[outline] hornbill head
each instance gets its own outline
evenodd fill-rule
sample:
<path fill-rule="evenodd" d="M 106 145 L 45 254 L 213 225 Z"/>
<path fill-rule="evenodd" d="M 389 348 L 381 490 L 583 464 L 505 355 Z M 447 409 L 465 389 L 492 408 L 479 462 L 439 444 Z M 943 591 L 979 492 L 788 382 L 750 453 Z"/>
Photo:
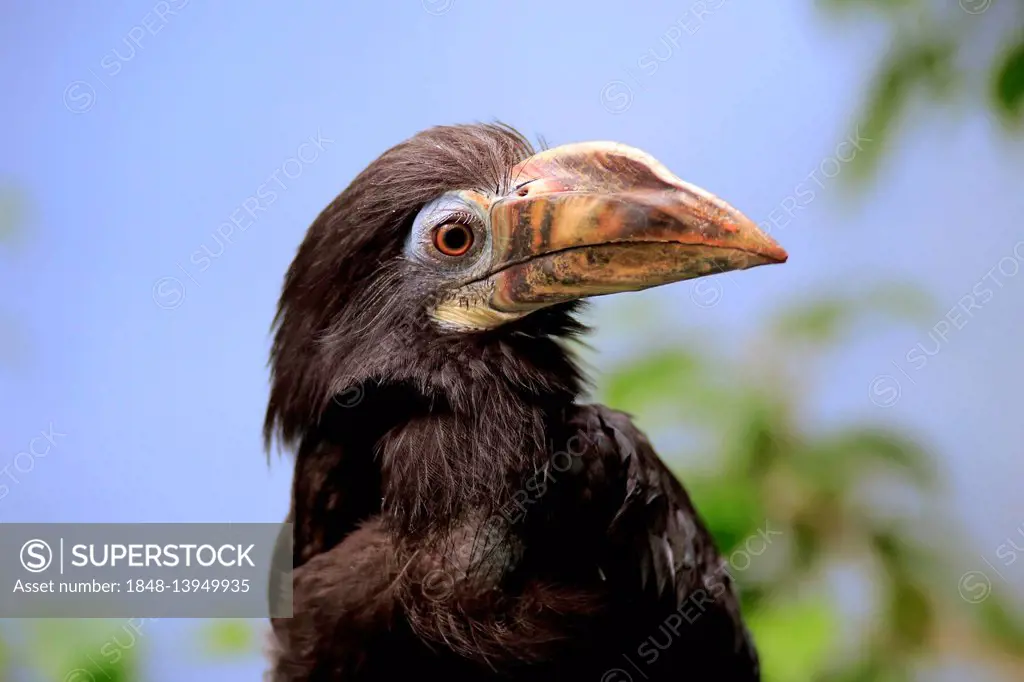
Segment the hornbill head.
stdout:
<path fill-rule="evenodd" d="M 519 133 L 501 124 L 433 127 L 390 149 L 363 171 L 314 221 L 289 270 L 279 305 L 272 358 L 273 383 L 265 430 L 290 442 L 318 420 L 332 399 L 358 399 L 355 386 L 367 381 L 412 383 L 426 392 L 453 387 L 458 376 L 485 374 L 489 357 L 519 363 L 519 383 L 542 382 L 553 373 L 529 372 L 545 362 L 543 344 L 581 329 L 570 315 L 581 298 L 642 289 L 701 276 L 786 261 L 787 253 L 743 214 L 713 194 L 683 181 L 645 152 L 614 142 L 590 142 L 564 145 L 536 153 Z"/>

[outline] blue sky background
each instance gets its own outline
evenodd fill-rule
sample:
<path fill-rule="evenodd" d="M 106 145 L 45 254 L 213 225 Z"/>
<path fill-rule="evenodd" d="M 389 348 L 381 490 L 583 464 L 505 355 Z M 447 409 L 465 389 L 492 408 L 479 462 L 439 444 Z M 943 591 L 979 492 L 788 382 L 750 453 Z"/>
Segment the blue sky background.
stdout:
<path fill-rule="evenodd" d="M 717 304 L 702 308 L 691 283 L 597 302 L 589 319 L 599 326 L 592 345 L 611 355 L 642 341 L 615 324 L 631 306 L 657 302 L 663 340 L 681 331 L 718 343 L 739 340 L 781 301 L 823 289 L 851 289 L 886 277 L 920 284 L 936 298 L 933 321 L 861 339 L 830 360 L 826 386 L 808 421 L 875 419 L 906 426 L 940 454 L 950 487 L 950 511 L 971 532 L 979 557 L 988 556 L 1024 522 L 1024 430 L 1019 393 L 1024 379 L 1024 243 L 1024 168 L 1021 144 L 1008 141 L 987 114 L 964 107 L 933 118 L 922 105 L 903 129 L 864 201 L 842 200 L 836 145 L 855 132 L 851 118 L 886 39 L 880 26 L 831 23 L 807 0 L 753 3 L 707 1 L 708 13 L 698 18 L 690 2 L 391 2 L 221 3 L 167 0 L 175 14 L 159 19 L 150 0 L 115 3 L 8 3 L 1 11 L 0 179 L 23 186 L 35 206 L 23 240 L 0 253 L 0 314 L 13 323 L 18 356 L 0 368 L 0 464 L 19 478 L 0 501 L 0 521 L 280 521 L 287 509 L 289 462 L 265 458 L 259 436 L 267 389 L 268 332 L 282 277 L 309 223 L 352 177 L 386 148 L 431 124 L 503 120 L 553 145 L 591 139 L 614 139 L 649 151 L 684 178 L 720 195 L 758 221 L 774 218 L 817 168 L 816 197 L 773 232 L 790 253 L 789 264 L 717 280 Z M 221 669 L 182 657 L 192 634 L 182 623 L 159 622 L 152 628 L 153 680 L 254 680 L 260 660 Z M 917 342 L 934 350 L 933 326 L 987 275 L 994 295 L 918 369 L 905 358 Z M 244 203 L 277 172 L 277 200 L 253 222 L 245 217 Z M 62 434 L 47 456 L 13 461 L 49 425 Z M 878 407 L 879 384 L 878 375 L 892 375 L 902 391 L 894 405 Z M 288 162 L 317 134 L 329 140 L 310 162 Z M 222 247 L 213 235 L 234 214 L 242 224 Z M 205 247 L 218 254 L 205 270 L 191 258 Z M 1006 580 L 1024 588 L 1024 566 Z"/>

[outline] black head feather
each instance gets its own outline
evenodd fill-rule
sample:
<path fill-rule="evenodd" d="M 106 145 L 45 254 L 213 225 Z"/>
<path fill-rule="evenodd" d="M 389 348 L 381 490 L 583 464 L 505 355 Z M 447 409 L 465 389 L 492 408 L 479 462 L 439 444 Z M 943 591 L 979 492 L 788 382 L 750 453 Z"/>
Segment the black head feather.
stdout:
<path fill-rule="evenodd" d="M 420 474 L 424 465 L 448 479 L 454 488 L 473 489 L 470 479 L 479 481 L 478 496 L 494 496 L 506 480 L 506 467 L 492 460 L 485 464 L 493 474 L 463 471 L 477 465 L 474 452 L 489 451 L 525 458 L 517 468 L 530 468 L 527 453 L 543 449 L 543 419 L 536 405 L 570 403 L 580 390 L 581 375 L 561 342 L 585 329 L 571 315 L 579 303 L 550 307 L 494 330 L 474 333 L 444 331 L 431 322 L 426 313 L 430 292 L 417 285 L 412 266 L 402 255 L 402 247 L 418 209 L 449 190 L 469 189 L 500 194 L 512 189 L 511 168 L 535 152 L 524 136 L 506 125 L 435 126 L 386 151 L 368 167 L 313 221 L 286 276 L 277 314 L 271 356 L 272 384 L 263 432 L 268 444 L 275 438 L 290 448 L 327 418 L 339 395 L 361 397 L 383 386 L 402 386 L 471 427 L 460 434 L 436 421 L 439 434 L 419 433 L 440 443 L 437 463 L 404 462 L 398 453 L 390 458 L 394 479 L 402 479 L 405 467 L 417 466 L 403 477 L 433 487 L 437 482 Z M 394 448 L 397 437 L 378 446 L 384 451 Z"/>

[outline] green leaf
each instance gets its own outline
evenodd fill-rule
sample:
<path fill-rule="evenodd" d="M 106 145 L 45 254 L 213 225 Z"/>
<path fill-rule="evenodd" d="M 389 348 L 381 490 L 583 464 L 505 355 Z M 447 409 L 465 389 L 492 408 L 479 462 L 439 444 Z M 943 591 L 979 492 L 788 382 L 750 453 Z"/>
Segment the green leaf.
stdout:
<path fill-rule="evenodd" d="M 1018 653 L 1024 650 L 1024 618 L 1019 609 L 1015 611 L 1011 608 L 1012 598 L 1007 595 L 991 594 L 986 600 L 972 608 L 973 614 L 987 641 L 994 642 L 1009 653 Z"/>
<path fill-rule="evenodd" d="M 82 650 L 78 657 L 59 679 L 66 680 L 102 680 L 106 682 L 134 682 L 139 679 L 136 653 L 128 649 L 112 649 L 108 648 L 108 655 L 100 655 Z"/>
<path fill-rule="evenodd" d="M 19 651 L 19 663 L 39 673 L 42 679 L 69 680 L 102 680 L 112 682 L 130 682 L 138 679 L 138 662 L 145 633 L 134 620 L 108 619 L 50 619 L 25 622 L 29 631 L 28 646 Z"/>
<path fill-rule="evenodd" d="M 922 649 L 925 645 L 932 628 L 934 619 L 934 611 L 929 597 L 923 588 L 907 576 L 892 576 L 891 592 L 888 605 L 888 614 L 887 623 L 898 640 L 897 644 L 901 649 L 915 651 Z"/>
<path fill-rule="evenodd" d="M 727 480 L 720 477 L 688 477 L 687 486 L 697 511 L 705 520 L 709 530 L 722 553 L 727 556 L 748 538 L 757 532 L 759 524 L 763 524 L 766 517 L 759 490 L 754 479 Z"/>
<path fill-rule="evenodd" d="M 828 661 L 840 626 L 839 614 L 822 596 L 801 598 L 797 600 L 781 600 L 764 605 L 761 609 L 750 614 L 747 619 L 761 657 L 763 682 L 787 682 L 816 679 Z"/>
<path fill-rule="evenodd" d="M 763 472 L 770 470 L 777 461 L 790 455 L 793 447 L 784 401 L 778 399 L 778 395 L 763 395 L 752 391 L 741 400 L 736 400 L 731 403 L 730 415 L 733 420 L 731 427 L 731 437 L 722 443 L 724 457 L 735 470 L 744 471 L 754 478 Z"/>
<path fill-rule="evenodd" d="M 627 411 L 642 412 L 662 402 L 666 396 L 674 396 L 697 383 L 702 365 L 696 356 L 679 350 L 671 350 L 654 353 L 619 367 L 607 377 L 602 396 L 611 406 Z"/>
<path fill-rule="evenodd" d="M 1024 116 L 1024 38 L 1008 51 L 1001 64 L 995 69 L 994 90 L 994 98 L 998 106 L 1004 114 L 1012 118 L 1018 118 Z"/>
<path fill-rule="evenodd" d="M 928 321 L 932 314 L 931 297 L 916 285 L 900 282 L 882 282 L 862 292 L 832 294 L 801 302 L 784 310 L 775 317 L 774 328 L 776 335 L 788 341 L 800 341 L 826 345 L 835 343 L 843 339 L 855 325 L 864 320 L 877 317 L 888 321 L 905 322 L 917 322 Z"/>
<path fill-rule="evenodd" d="M 221 620 L 204 627 L 199 633 L 202 640 L 201 648 L 205 656 L 213 658 L 234 658 L 253 652 L 256 648 L 256 637 L 253 627 L 247 622 L 240 620 Z"/>
<path fill-rule="evenodd" d="M 894 663 L 888 653 L 878 652 L 865 652 L 865 659 L 853 661 L 837 670 L 831 670 L 815 682 L 909 682 L 911 673 L 901 670 L 894 670 Z"/>
<path fill-rule="evenodd" d="M 914 283 L 908 282 L 880 282 L 865 292 L 858 303 L 862 312 L 885 317 L 892 321 L 901 322 L 930 322 L 934 314 L 934 302 L 931 295 Z"/>
<path fill-rule="evenodd" d="M 948 91 L 953 81 L 953 59 L 955 43 L 940 39 L 931 39 L 923 42 L 909 43 L 897 40 L 895 49 L 883 60 L 867 98 L 867 103 L 860 119 L 860 131 L 864 137 L 872 141 L 851 162 L 851 180 L 855 183 L 863 183 L 876 169 L 882 153 L 888 145 L 891 135 L 906 109 L 912 93 L 919 87 L 926 87 L 936 94 Z"/>
<path fill-rule="evenodd" d="M 855 9 L 860 10 L 868 9 L 879 10 L 890 16 L 895 15 L 909 7 L 915 6 L 920 0 L 818 0 L 825 10 L 836 12 L 843 12 Z"/>
<path fill-rule="evenodd" d="M 904 473 L 914 484 L 924 487 L 934 485 L 938 477 L 934 460 L 924 448 L 906 436 L 894 430 L 868 425 L 854 425 L 840 430 L 815 442 L 798 461 L 803 468 L 846 486 L 859 480 L 874 467 L 881 465 L 891 471 Z"/>
<path fill-rule="evenodd" d="M 0 242 L 7 242 L 17 237 L 23 225 L 25 216 L 25 206 L 23 198 L 17 190 L 10 186 L 0 185 Z"/>
<path fill-rule="evenodd" d="M 775 326 L 781 336 L 791 339 L 825 343 L 834 341 L 842 330 L 850 323 L 854 310 L 846 298 L 835 297 L 807 302 L 799 307 L 784 312 L 776 319 Z"/>
<path fill-rule="evenodd" d="M 927 541 L 923 533 L 914 534 L 914 527 L 902 527 L 898 524 L 888 524 L 883 526 L 863 529 L 869 546 L 885 571 L 887 576 L 894 579 L 904 576 L 914 576 L 920 579 L 941 583 L 948 579 L 945 570 L 948 555 L 942 553 L 942 547 L 936 547 L 935 543 Z M 949 529 L 944 529 L 940 541 L 949 542 Z"/>

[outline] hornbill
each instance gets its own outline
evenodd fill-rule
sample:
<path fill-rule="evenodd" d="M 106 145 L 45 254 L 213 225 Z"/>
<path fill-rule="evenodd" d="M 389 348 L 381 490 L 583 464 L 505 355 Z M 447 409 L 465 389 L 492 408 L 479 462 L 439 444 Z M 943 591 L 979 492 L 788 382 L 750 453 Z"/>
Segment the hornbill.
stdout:
<path fill-rule="evenodd" d="M 293 617 L 272 619 L 271 680 L 402 680 L 415 673 L 447 680 L 759 680 L 758 658 L 725 563 L 687 494 L 626 413 L 577 401 L 587 384 L 568 343 L 587 329 L 576 319 L 582 299 L 787 260 L 786 252 L 733 206 L 676 176 L 644 151 L 610 141 L 569 144 L 536 152 L 520 133 L 501 123 L 429 128 L 381 154 L 312 223 L 286 275 L 276 317 L 264 438 L 296 453 L 291 497 Z"/>

